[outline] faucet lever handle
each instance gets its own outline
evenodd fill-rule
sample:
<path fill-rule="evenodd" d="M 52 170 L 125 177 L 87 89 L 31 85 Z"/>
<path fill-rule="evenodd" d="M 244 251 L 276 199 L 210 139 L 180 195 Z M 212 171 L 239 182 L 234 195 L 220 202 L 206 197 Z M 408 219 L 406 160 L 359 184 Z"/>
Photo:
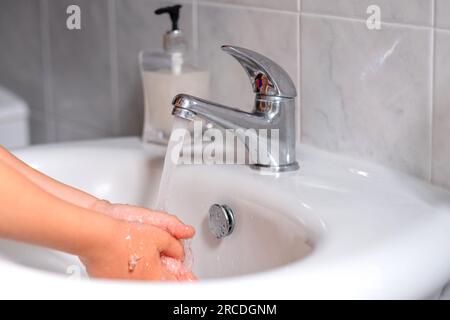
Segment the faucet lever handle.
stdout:
<path fill-rule="evenodd" d="M 285 70 L 276 63 L 268 58 L 251 50 L 235 46 L 223 45 L 222 50 L 228 53 L 238 60 L 245 70 L 250 78 L 254 92 L 257 94 L 268 96 L 276 96 L 288 98 L 295 98 L 297 94 L 296 88 L 292 80 Z"/>

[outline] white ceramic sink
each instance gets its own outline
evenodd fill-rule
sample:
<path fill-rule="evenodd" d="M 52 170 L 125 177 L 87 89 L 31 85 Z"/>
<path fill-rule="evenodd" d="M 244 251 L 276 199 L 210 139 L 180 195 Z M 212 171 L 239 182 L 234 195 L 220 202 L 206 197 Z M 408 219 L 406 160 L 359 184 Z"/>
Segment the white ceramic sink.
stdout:
<path fill-rule="evenodd" d="M 82 270 L 79 278 L 67 274 L 83 269 L 76 257 L 45 249 L 0 240 L 0 297 L 99 298 L 299 298 L 427 298 L 438 292 L 450 278 L 450 194 L 413 178 L 376 166 L 326 153 L 306 146 L 299 146 L 300 172 L 275 177 L 260 175 L 244 166 L 179 166 L 172 176 L 167 205 L 167 210 L 196 227 L 197 233 L 192 245 L 195 259 L 194 270 L 201 280 L 194 284 L 138 283 L 89 280 Z M 48 175 L 112 202 L 129 203 L 153 207 L 159 183 L 165 149 L 158 146 L 142 146 L 137 138 L 116 139 L 34 147 L 16 152 L 17 156 Z M 214 239 L 207 226 L 208 210 L 215 203 L 229 205 L 236 214 L 236 227 L 233 234 L 221 240 Z"/>

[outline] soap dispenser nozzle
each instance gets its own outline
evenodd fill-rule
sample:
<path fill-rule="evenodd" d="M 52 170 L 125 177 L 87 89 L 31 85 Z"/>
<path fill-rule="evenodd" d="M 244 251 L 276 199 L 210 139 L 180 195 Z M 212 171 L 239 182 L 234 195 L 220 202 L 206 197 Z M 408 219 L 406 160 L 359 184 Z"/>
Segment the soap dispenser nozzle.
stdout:
<path fill-rule="evenodd" d="M 180 5 L 173 5 L 175 6 L 170 6 L 162 8 L 156 10 L 155 13 L 157 15 L 165 14 L 165 13 L 169 14 L 172 24 L 172 30 L 170 31 L 174 31 L 179 30 L 178 25 L 179 15 L 180 9 L 183 7 Z"/>

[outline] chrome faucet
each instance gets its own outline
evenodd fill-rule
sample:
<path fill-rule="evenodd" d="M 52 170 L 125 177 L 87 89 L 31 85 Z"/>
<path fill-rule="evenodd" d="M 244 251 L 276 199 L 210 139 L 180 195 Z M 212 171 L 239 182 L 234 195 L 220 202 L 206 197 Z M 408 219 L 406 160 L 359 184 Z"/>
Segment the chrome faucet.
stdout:
<path fill-rule="evenodd" d="M 271 148 L 267 148 L 266 161 L 260 161 L 260 158 L 252 160 L 251 168 L 259 170 L 265 170 L 273 172 L 281 172 L 298 170 L 299 166 L 296 160 L 296 130 L 295 126 L 296 116 L 296 105 L 295 100 L 297 93 L 295 86 L 286 71 L 270 59 L 250 50 L 233 46 L 222 46 L 222 50 L 235 57 L 248 74 L 256 96 L 254 110 L 250 113 L 211 102 L 185 94 L 178 94 L 173 101 L 172 115 L 192 121 L 197 117 L 213 123 L 225 129 L 254 129 L 257 135 L 241 137 L 248 150 L 253 139 L 258 140 L 264 139 L 273 143 L 273 138 L 277 136 L 276 156 Z M 268 133 L 263 136 L 258 133 L 262 131 Z M 253 145 L 262 146 L 260 142 Z"/>

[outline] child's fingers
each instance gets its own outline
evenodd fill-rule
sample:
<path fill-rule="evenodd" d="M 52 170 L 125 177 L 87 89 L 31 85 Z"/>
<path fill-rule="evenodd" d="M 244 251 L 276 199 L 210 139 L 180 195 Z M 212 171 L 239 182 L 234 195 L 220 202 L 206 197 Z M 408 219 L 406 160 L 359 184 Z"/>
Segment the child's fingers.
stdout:
<path fill-rule="evenodd" d="M 177 277 L 166 270 L 165 270 L 161 273 L 163 274 L 161 280 L 164 281 L 179 281 Z"/>
<path fill-rule="evenodd" d="M 184 248 L 180 241 L 173 237 L 169 234 L 164 232 L 164 235 L 162 235 L 159 242 L 159 246 L 158 248 L 161 254 L 182 261 L 184 261 L 185 254 L 184 253 Z"/>
<path fill-rule="evenodd" d="M 185 272 L 187 273 L 183 273 L 176 275 L 178 281 L 193 282 L 194 282 L 198 280 L 196 276 L 191 272 Z"/>
<path fill-rule="evenodd" d="M 144 217 L 144 222 L 148 223 L 163 229 L 170 233 L 175 237 L 179 239 L 187 239 L 192 238 L 195 234 L 195 229 L 191 226 L 185 224 L 175 216 L 165 213 L 154 211 Z"/>
<path fill-rule="evenodd" d="M 193 237 L 195 233 L 195 229 L 191 226 L 185 224 L 175 216 L 166 213 L 154 211 L 141 207 L 126 205 L 116 204 L 107 206 L 107 210 L 102 208 L 103 212 L 117 219 L 133 222 L 149 224 L 160 228 L 168 232 L 178 239 L 188 239 Z"/>
<path fill-rule="evenodd" d="M 172 258 L 164 256 L 160 258 L 162 262 L 167 271 L 175 277 L 177 281 L 188 281 L 192 282 L 197 280 L 196 276 L 191 272 L 186 269 L 182 261 Z"/>

